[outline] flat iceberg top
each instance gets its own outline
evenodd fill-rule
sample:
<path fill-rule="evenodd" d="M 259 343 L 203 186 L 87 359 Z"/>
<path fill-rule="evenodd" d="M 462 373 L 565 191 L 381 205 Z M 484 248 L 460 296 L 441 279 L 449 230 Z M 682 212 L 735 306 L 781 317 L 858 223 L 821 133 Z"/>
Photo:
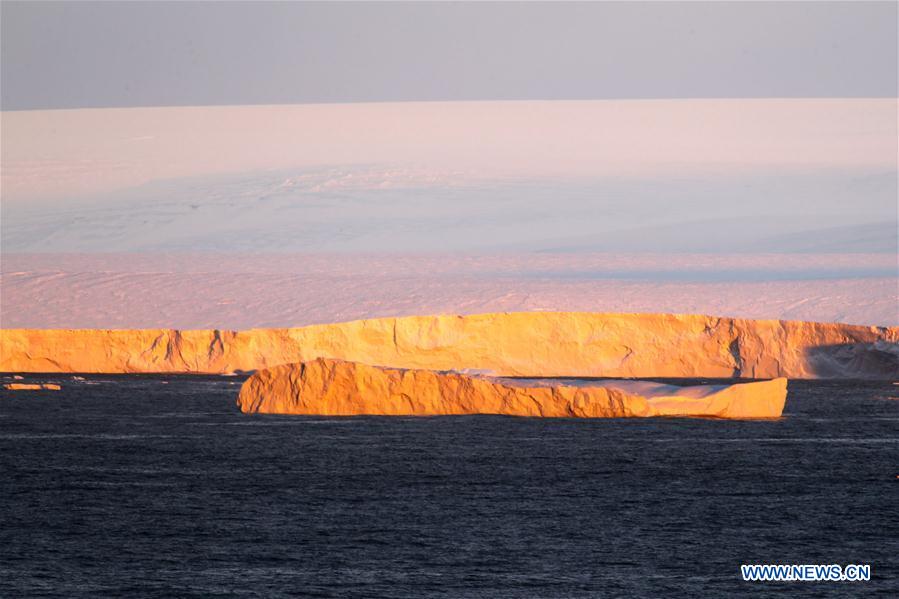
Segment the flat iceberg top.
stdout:
<path fill-rule="evenodd" d="M 647 398 L 676 397 L 701 399 L 715 394 L 733 385 L 721 384 L 684 386 L 637 380 L 611 379 L 540 378 L 521 378 L 497 377 L 490 380 L 508 387 L 523 388 L 563 387 L 615 389 L 630 394 L 637 395 Z"/>

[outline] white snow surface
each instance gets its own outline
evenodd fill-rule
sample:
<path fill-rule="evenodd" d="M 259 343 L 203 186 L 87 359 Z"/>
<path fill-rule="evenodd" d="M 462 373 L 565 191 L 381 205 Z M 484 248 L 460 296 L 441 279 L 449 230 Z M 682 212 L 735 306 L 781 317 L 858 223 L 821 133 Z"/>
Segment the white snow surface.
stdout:
<path fill-rule="evenodd" d="M 2 112 L 2 202 L 0 206 L 0 327 L 110 327 L 244 328 L 300 325 L 381 316 L 521 310 L 569 310 L 694 313 L 887 325 L 897 324 L 897 101 L 891 99 L 809 99 L 399 103 L 338 105 L 152 108 Z"/>
<path fill-rule="evenodd" d="M 153 254 L 5 254 L 0 277 L 0 324 L 5 328 L 204 328 L 237 329 L 296 326 L 376 317 L 420 314 L 550 310 L 688 313 L 767 319 L 792 319 L 872 325 L 899 325 L 895 256 L 880 254 L 743 254 L 717 255 L 524 253 L 482 254 Z"/>

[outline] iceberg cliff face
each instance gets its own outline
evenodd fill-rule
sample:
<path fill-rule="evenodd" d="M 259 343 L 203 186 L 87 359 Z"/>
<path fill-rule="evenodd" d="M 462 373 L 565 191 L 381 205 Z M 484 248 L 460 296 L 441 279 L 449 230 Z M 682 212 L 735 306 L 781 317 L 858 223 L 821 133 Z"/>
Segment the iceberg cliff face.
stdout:
<path fill-rule="evenodd" d="M 142 372 L 221 373 L 255 370 L 324 357 L 392 367 L 489 372 L 498 376 L 648 377 L 855 378 L 893 379 L 899 376 L 899 327 L 872 327 L 792 321 L 747 320 L 691 315 L 615 314 L 555 312 L 525 312 L 457 316 L 451 315 L 386 318 L 286 329 L 260 329 L 237 332 L 213 330 L 45 330 L 11 329 L 0 331 L 0 371 L 115 373 Z"/>
<path fill-rule="evenodd" d="M 237 402 L 243 412 L 315 415 L 372 415 L 415 416 L 489 414 L 536 417 L 627 417 L 682 416 L 732 418 L 773 418 L 781 416 L 786 396 L 786 379 L 720 386 L 682 387 L 635 381 L 593 381 L 581 385 L 505 380 L 426 370 L 403 370 L 328 359 L 318 359 L 309 362 L 283 365 L 257 372 L 244 383 Z"/>

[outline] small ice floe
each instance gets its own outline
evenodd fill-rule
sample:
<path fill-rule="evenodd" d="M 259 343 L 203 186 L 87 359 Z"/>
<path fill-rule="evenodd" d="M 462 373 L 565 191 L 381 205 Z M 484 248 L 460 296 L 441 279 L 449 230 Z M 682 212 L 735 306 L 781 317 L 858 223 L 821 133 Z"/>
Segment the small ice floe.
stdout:
<path fill-rule="evenodd" d="M 5 389 L 10 390 L 59 390 L 61 389 L 60 385 L 51 383 L 37 383 L 33 384 L 29 383 L 8 383 L 3 385 Z"/>

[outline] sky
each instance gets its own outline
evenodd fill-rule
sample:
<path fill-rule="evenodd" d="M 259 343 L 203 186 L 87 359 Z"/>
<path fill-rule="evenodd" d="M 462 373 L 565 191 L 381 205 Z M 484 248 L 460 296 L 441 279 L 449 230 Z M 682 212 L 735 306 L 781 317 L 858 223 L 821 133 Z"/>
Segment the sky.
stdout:
<path fill-rule="evenodd" d="M 367 2 L 2 2 L 2 110 L 101 107 L 261 104 L 337 102 L 681 98 L 834 97 L 895 97 L 897 86 L 897 4 L 893 2 L 535 2 L 531 3 Z"/>
<path fill-rule="evenodd" d="M 235 326 L 287 326 L 339 319 L 419 313 L 527 309 L 702 312 L 728 316 L 897 324 L 897 2 L 419 3 L 110 2 L 2 2 L 0 269 L 0 324 L 7 326 Z M 392 266 L 386 256 L 417 267 L 408 273 Z"/>

